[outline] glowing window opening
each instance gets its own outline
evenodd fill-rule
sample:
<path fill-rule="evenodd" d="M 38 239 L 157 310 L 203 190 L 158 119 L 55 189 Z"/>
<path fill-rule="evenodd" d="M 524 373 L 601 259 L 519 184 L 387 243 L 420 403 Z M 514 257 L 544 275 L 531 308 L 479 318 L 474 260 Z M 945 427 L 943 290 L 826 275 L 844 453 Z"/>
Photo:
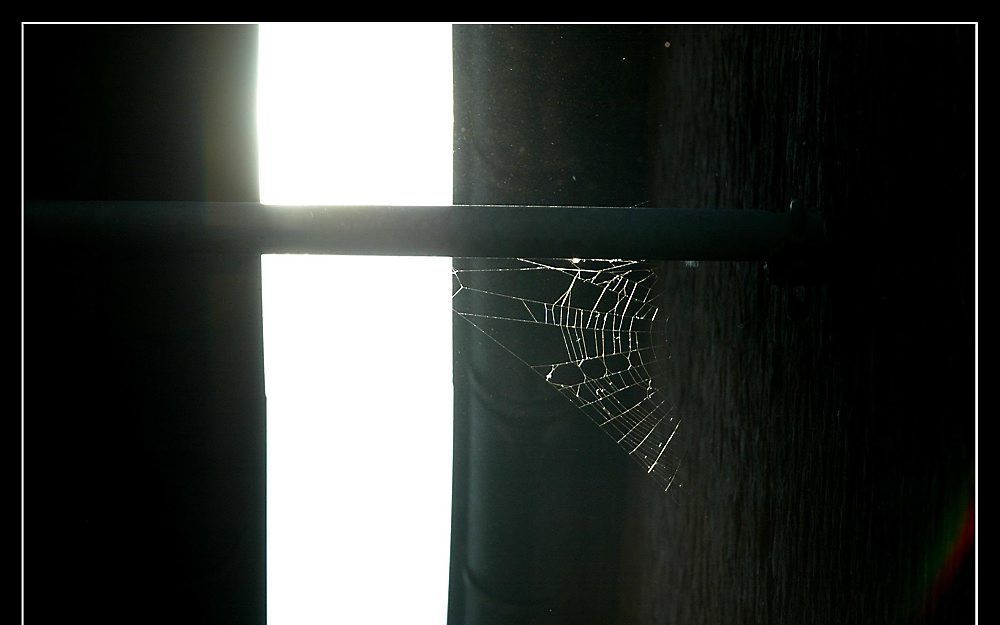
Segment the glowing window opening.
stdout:
<path fill-rule="evenodd" d="M 267 607 L 268 623 L 441 623 L 446 621 L 450 541 L 452 441 L 451 258 L 264 255 L 262 260 L 267 436 Z M 272 204 L 450 205 L 452 190 L 452 110 L 451 27 L 447 25 L 264 25 L 259 31 L 258 124 L 260 202 Z"/>

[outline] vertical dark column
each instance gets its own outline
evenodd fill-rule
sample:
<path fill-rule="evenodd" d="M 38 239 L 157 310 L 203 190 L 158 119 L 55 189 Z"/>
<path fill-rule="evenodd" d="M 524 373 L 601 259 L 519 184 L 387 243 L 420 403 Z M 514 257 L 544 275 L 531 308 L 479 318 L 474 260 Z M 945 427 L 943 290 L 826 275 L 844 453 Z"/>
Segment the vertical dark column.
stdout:
<path fill-rule="evenodd" d="M 623 472 L 633 467 L 609 438 L 541 378 L 471 325 L 456 317 L 454 329 L 455 360 L 456 482 L 449 623 L 474 625 L 509 623 L 613 623 L 617 607 Z M 621 28 L 493 27 L 467 26 L 454 29 L 455 93 L 455 203 L 516 204 L 634 205 L 643 201 L 643 142 L 646 65 L 642 30 Z M 476 259 L 456 259 L 456 266 L 476 267 Z"/>
<path fill-rule="evenodd" d="M 106 623 L 165 622 L 264 623 L 265 617 L 264 401 L 259 256 L 206 249 L 182 254 L 105 252 L 83 238 L 57 245 L 42 230 L 25 232 L 25 610 L 30 622 L 64 622 L 86 617 Z M 254 111 L 256 32 L 255 27 L 111 27 L 27 26 L 25 30 L 25 174 L 27 199 L 196 200 L 257 201 Z"/>

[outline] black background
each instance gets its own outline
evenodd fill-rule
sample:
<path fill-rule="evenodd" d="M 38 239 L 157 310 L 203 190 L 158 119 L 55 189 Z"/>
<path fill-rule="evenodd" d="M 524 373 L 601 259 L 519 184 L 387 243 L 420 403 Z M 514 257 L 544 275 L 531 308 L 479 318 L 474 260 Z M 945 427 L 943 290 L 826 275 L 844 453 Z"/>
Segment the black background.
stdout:
<path fill-rule="evenodd" d="M 236 256 L 206 250 L 195 254 L 123 253 L 59 244 L 30 227 L 25 234 L 25 613 L 28 623 L 83 618 L 109 622 L 263 622 L 265 617 L 265 489 L 264 404 L 259 256 Z M 255 127 L 256 27 L 148 27 L 27 25 L 24 30 L 25 199 L 204 200 L 257 201 Z"/>

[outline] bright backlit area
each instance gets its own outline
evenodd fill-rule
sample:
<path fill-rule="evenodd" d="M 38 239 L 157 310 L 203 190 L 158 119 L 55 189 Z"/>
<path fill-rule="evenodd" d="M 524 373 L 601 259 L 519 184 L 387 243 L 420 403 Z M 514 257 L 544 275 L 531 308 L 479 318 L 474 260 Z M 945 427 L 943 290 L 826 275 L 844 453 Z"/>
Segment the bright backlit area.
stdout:
<path fill-rule="evenodd" d="M 450 541 L 452 434 L 451 258 L 269 255 L 262 257 L 267 433 L 267 608 L 269 625 L 325 623 L 444 623 L 446 619 Z M 452 191 L 452 111 L 451 28 L 447 25 L 282 25 L 260 27 L 258 81 L 258 127 L 261 202 L 284 205 L 449 205 Z"/>
<path fill-rule="evenodd" d="M 452 54 L 450 25 L 379 24 L 264 25 L 259 28 L 258 126 L 260 201 L 269 204 L 418 205 L 452 204 Z"/>

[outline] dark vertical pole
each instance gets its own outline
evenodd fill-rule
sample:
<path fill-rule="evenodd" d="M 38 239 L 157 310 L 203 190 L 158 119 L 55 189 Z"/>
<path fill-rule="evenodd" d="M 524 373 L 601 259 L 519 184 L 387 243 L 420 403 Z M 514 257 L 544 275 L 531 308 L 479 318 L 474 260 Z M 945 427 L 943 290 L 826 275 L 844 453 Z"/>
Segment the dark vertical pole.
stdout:
<path fill-rule="evenodd" d="M 449 623 L 475 625 L 518 623 L 614 623 L 618 598 L 618 544 L 622 530 L 622 481 L 629 462 L 587 418 L 536 375 L 463 320 L 455 319 L 456 471 L 464 471 L 455 493 L 456 521 Z M 644 77 L 638 43 L 624 29 L 468 27 L 454 29 L 455 79 L 455 202 L 473 204 L 522 204 L 633 205 L 643 201 L 642 138 Z"/>

